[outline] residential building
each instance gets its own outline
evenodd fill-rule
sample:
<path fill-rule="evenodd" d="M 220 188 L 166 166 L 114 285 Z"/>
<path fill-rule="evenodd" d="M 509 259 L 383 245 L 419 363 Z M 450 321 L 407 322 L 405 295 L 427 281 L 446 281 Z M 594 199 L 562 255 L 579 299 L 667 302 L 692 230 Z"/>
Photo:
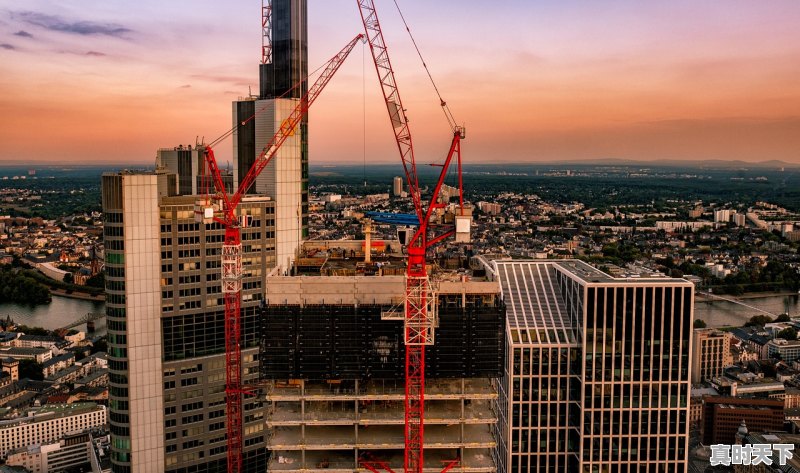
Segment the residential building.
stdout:
<path fill-rule="evenodd" d="M 735 213 L 735 211 L 727 209 L 714 210 L 714 223 L 725 223 L 730 222 L 732 217 Z"/>
<path fill-rule="evenodd" d="M 104 427 L 108 420 L 107 407 L 93 403 L 74 403 L 60 405 L 54 404 L 30 411 L 27 416 L 11 420 L 0 421 L 0 458 L 5 459 L 9 451 L 25 447 L 34 444 L 42 444 L 58 440 L 67 433 L 78 432 Z"/>
<path fill-rule="evenodd" d="M 723 374 L 723 368 L 733 364 L 733 358 L 731 350 L 731 342 L 733 335 L 729 333 L 714 329 L 698 329 L 693 331 L 692 346 L 692 383 L 698 383 L 710 380 Z"/>
<path fill-rule="evenodd" d="M 496 461 L 500 472 L 642 471 L 656 467 L 668 471 L 684 471 L 688 453 L 690 362 L 693 298 L 693 285 L 686 280 L 669 278 L 646 272 L 612 277 L 578 260 L 534 261 L 501 260 L 483 263 L 500 284 L 507 311 L 506 326 L 506 363 L 499 383 Z"/>
<path fill-rule="evenodd" d="M 9 358 L 17 360 L 32 360 L 38 363 L 42 364 L 51 359 L 54 353 L 50 349 L 44 348 L 31 348 L 9 347 L 0 347 L 0 358 Z"/>
<path fill-rule="evenodd" d="M 45 378 L 49 377 L 55 374 L 55 373 L 73 365 L 75 361 L 75 353 L 69 352 L 62 355 L 57 356 L 47 361 L 43 365 L 43 374 Z"/>
<path fill-rule="evenodd" d="M 397 176 L 393 178 L 393 196 L 395 197 L 399 197 L 402 195 L 403 191 L 403 178 L 399 176 Z"/>
<path fill-rule="evenodd" d="M 225 410 L 224 303 L 220 282 L 221 251 L 225 231 L 219 223 L 203 224 L 195 221 L 194 207 L 196 196 L 174 196 L 174 188 L 162 173 L 127 172 L 103 175 L 102 191 L 106 269 L 109 389 L 112 440 L 111 457 L 114 472 L 165 471 L 170 473 L 224 471 L 226 463 Z M 240 216 L 249 223 L 242 231 L 243 288 L 242 293 L 243 366 L 245 383 L 257 378 L 257 308 L 263 292 L 263 282 L 268 269 L 274 267 L 274 202 L 265 197 L 247 196 L 239 206 Z M 266 461 L 261 403 L 252 400 L 244 405 L 244 465 L 254 471 L 263 471 Z"/>

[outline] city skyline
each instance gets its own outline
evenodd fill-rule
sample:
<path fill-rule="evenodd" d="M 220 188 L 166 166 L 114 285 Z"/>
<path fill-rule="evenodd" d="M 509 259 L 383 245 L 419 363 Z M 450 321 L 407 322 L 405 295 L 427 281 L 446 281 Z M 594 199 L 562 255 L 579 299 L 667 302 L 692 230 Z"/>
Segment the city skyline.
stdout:
<path fill-rule="evenodd" d="M 435 78 L 457 119 L 467 124 L 469 161 L 476 163 L 607 159 L 713 159 L 799 163 L 800 89 L 795 79 L 800 71 L 800 35 L 794 27 L 800 15 L 800 5 L 786 0 L 768 10 L 741 0 L 701 6 L 685 1 L 662 5 L 617 1 L 597 6 L 587 2 L 529 4 L 517 1 L 502 2 L 485 12 L 477 2 L 442 2 L 432 5 L 412 1 L 400 3 Z M 239 2 L 233 7 L 207 2 L 140 2 L 123 10 L 98 2 L 51 3 L 33 0 L 23 6 L 0 4 L 0 56 L 7 66 L 0 85 L 5 92 L 1 101 L 0 138 L 5 144 L 0 162 L 153 163 L 155 148 L 193 143 L 196 135 L 211 140 L 230 127 L 230 102 L 257 91 L 260 36 L 258 1 Z M 310 138 L 310 164 L 357 163 L 372 162 L 395 163 L 396 155 L 368 52 L 355 51 L 310 113 L 317 124 Z M 379 4 L 421 163 L 439 160 L 446 149 L 448 132 L 434 94 L 392 3 Z M 356 6 L 345 2 L 312 2 L 309 6 L 309 63 L 312 71 L 361 29 Z M 216 148 L 222 161 L 230 161 L 232 144 L 227 140 Z"/>

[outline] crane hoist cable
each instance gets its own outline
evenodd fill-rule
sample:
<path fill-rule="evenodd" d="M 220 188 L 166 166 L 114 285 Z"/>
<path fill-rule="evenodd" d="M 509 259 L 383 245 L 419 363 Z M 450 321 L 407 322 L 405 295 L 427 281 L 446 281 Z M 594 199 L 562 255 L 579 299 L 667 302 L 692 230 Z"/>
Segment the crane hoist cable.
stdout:
<path fill-rule="evenodd" d="M 440 104 L 450 127 L 454 130 L 457 128 L 457 123 L 445 100 L 444 100 L 426 63 L 408 24 L 401 10 L 397 0 L 393 0 L 400 17 L 425 70 L 436 93 L 440 101 Z"/>

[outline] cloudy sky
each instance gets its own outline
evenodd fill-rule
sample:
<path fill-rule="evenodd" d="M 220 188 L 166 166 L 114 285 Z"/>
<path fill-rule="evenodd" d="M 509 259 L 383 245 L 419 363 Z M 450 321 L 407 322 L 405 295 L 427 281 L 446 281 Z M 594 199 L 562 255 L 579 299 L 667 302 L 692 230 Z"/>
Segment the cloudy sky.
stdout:
<path fill-rule="evenodd" d="M 705 1 L 565 0 L 398 0 L 432 71 L 457 120 L 466 124 L 465 160 L 483 163 L 621 158 L 636 159 L 724 159 L 800 161 L 800 1 L 711 0 Z M 231 126 L 231 101 L 257 90 L 257 69 L 260 56 L 260 2 L 256 0 L 135 0 L 0 1 L 0 162 L 152 163 L 157 148 L 192 143 L 199 136 L 211 141 Z M 359 45 L 311 110 L 311 164 L 364 162 L 388 162 L 398 160 L 369 52 Z M 419 161 L 437 161 L 447 151 L 449 132 L 435 96 L 400 21 L 393 1 L 376 0 L 415 140 Z M 310 69 L 316 69 L 362 29 L 355 1 L 347 0 L 308 0 Z M 217 156 L 229 160 L 232 146 L 229 140 L 218 146 Z"/>

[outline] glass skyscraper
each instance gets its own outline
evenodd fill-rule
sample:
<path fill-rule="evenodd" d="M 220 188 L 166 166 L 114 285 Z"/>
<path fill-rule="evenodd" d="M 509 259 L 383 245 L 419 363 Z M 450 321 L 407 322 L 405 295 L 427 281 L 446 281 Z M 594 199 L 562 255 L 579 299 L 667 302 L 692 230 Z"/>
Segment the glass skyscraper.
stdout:
<path fill-rule="evenodd" d="M 490 272 L 500 283 L 507 310 L 507 362 L 499 387 L 496 461 L 500 472 L 686 472 L 688 441 L 688 402 L 690 383 L 690 342 L 693 308 L 693 284 L 646 271 L 613 278 L 581 261 L 496 261 L 488 264 Z"/>

